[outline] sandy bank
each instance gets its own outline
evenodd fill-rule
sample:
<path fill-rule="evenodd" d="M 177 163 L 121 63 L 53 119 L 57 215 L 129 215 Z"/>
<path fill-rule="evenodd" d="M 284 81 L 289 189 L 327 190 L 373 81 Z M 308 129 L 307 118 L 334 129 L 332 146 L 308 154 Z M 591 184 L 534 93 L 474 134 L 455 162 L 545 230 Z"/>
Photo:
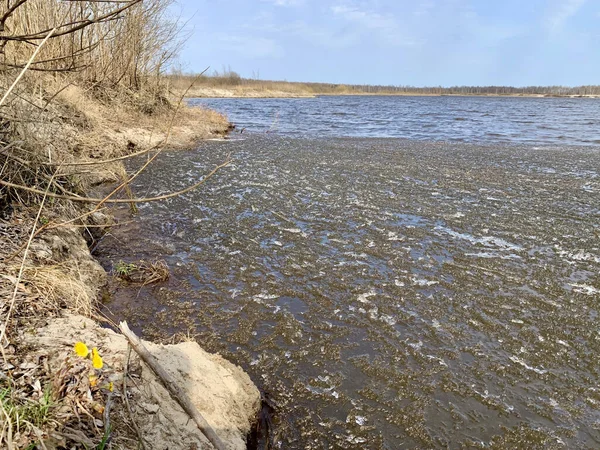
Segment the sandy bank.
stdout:
<path fill-rule="evenodd" d="M 194 87 L 187 92 L 186 97 L 191 98 L 313 98 L 317 95 L 307 92 L 298 92 L 278 90 L 272 90 L 258 89 L 239 87 L 226 88 L 216 87 Z"/>
<path fill-rule="evenodd" d="M 40 445 L 44 448 L 96 448 L 109 438 L 114 449 L 138 448 L 140 436 L 147 449 L 212 448 L 204 436 L 171 397 L 148 368 L 132 354 L 127 377 L 124 372 L 127 351 L 126 338 L 100 326 L 94 319 L 101 289 L 109 276 L 91 255 L 89 248 L 114 223 L 108 204 L 92 212 L 94 204 L 48 198 L 41 210 L 35 202 L 29 207 L 13 201 L 0 206 L 0 313 L 2 317 L 12 316 L 7 325 L 7 339 L 2 344 L 6 360 L 0 362 L 0 382 L 10 380 L 1 407 L 15 412 L 36 411 L 36 422 L 16 428 L 16 415 L 5 426 L 0 446 L 17 449 Z M 137 153 L 152 155 L 161 148 L 189 148 L 199 140 L 226 135 L 230 125 L 225 117 L 213 111 L 174 104 L 146 114 L 117 103 L 101 103 L 74 85 L 60 91 L 50 111 L 57 119 L 23 129 L 22 135 L 30 137 L 37 161 L 50 160 L 52 164 L 61 165 L 59 182 L 76 196 L 89 196 L 95 186 L 107 182 L 121 182 L 129 178 L 120 158 Z M 212 427 L 231 449 L 245 449 L 245 440 L 260 406 L 260 394 L 244 371 L 218 356 L 206 353 L 193 341 L 174 345 L 146 345 L 188 394 Z M 78 358 L 73 349 L 77 341 L 84 341 L 90 348 L 97 347 L 104 361 L 102 370 L 93 369 L 90 359 Z M 16 149 L 8 163 L 30 156 L 32 151 Z M 42 230 L 32 241 L 25 259 L 24 250 L 32 230 Z M 22 264 L 22 278 L 18 280 Z M 123 388 L 124 377 L 128 388 Z M 126 407 L 126 396 L 131 408 Z"/>
<path fill-rule="evenodd" d="M 115 411 L 111 418 L 115 426 L 135 420 L 145 447 L 153 449 L 180 449 L 187 448 L 210 449 L 211 445 L 146 365 L 141 362 L 135 352 L 131 353 L 127 369 L 128 379 L 123 389 L 124 370 L 129 356 L 127 341 L 122 335 L 101 327 L 91 319 L 75 315 L 68 315 L 51 321 L 39 330 L 23 332 L 23 342 L 33 348 L 29 356 L 32 361 L 45 360 L 53 373 L 58 374 L 56 382 L 70 389 L 68 378 L 81 370 L 95 372 L 100 378 L 99 384 L 113 382 L 112 407 Z M 244 449 L 246 445 L 245 439 L 251 428 L 251 421 L 260 405 L 260 394 L 246 373 L 241 369 L 217 355 L 208 354 L 195 342 L 185 342 L 175 345 L 158 345 L 146 342 L 147 347 L 169 373 L 191 398 L 194 404 L 230 449 Z M 100 371 L 91 370 L 88 362 L 73 353 L 73 344 L 79 340 L 97 348 L 106 366 Z M 90 380 L 84 377 L 77 388 L 81 394 L 76 400 L 84 407 L 94 410 L 94 387 L 90 385 Z M 128 417 L 125 395 L 127 396 L 133 417 Z M 53 437 L 60 442 L 61 433 L 57 432 Z M 92 394 L 92 398 L 86 395 L 85 388 Z M 83 438 L 81 444 L 87 444 Z"/>

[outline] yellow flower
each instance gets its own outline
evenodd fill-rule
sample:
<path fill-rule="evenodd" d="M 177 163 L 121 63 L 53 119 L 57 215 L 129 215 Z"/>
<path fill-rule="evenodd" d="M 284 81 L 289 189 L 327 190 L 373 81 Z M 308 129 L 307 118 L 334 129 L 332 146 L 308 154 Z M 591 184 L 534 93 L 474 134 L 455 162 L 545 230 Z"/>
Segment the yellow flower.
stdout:
<path fill-rule="evenodd" d="M 94 403 L 92 406 L 95 411 L 100 414 L 103 414 L 105 410 L 104 406 L 98 403 Z"/>
<path fill-rule="evenodd" d="M 98 377 L 94 375 L 90 376 L 89 375 L 89 379 L 90 385 L 91 387 L 95 387 L 97 385 L 98 381 Z"/>
<path fill-rule="evenodd" d="M 102 369 L 103 365 L 103 361 L 98 352 L 98 350 L 95 346 L 92 350 L 92 364 L 95 369 Z"/>
<path fill-rule="evenodd" d="M 88 356 L 89 352 L 88 348 L 85 343 L 81 342 L 77 342 L 74 347 L 75 353 L 79 356 L 83 358 L 85 358 Z"/>

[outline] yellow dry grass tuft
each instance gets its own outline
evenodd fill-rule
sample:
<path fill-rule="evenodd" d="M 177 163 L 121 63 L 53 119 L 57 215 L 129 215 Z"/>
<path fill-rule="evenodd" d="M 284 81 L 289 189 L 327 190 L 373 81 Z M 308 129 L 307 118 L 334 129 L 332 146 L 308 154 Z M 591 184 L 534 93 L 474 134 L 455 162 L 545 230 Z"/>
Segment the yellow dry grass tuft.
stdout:
<path fill-rule="evenodd" d="M 41 298 L 45 304 L 29 305 L 33 313 L 37 309 L 45 311 L 49 310 L 60 311 L 65 309 L 86 316 L 90 316 L 93 310 L 95 294 L 82 280 L 82 275 L 78 268 L 66 264 L 56 265 L 28 266 L 24 268 L 23 282 L 26 287 L 35 294 L 37 298 Z"/>
<path fill-rule="evenodd" d="M 68 311 L 91 317 L 98 289 L 107 275 L 92 258 L 81 233 L 92 226 L 104 227 L 93 215 L 104 214 L 107 198 L 92 198 L 89 206 L 78 203 L 91 187 L 108 180 L 123 182 L 111 195 L 119 195 L 145 166 L 132 176 L 124 172 L 122 160 L 133 155 L 149 154 L 147 165 L 166 147 L 187 147 L 199 138 L 228 131 L 227 119 L 215 112 L 176 106 L 168 97 L 162 70 L 177 51 L 179 25 L 168 18 L 167 12 L 172 0 L 86 1 L 41 0 L 17 0 L 0 3 L 0 78 L 0 192 L 0 432 L 0 448 L 33 448 L 32 442 L 44 448 L 53 427 L 73 427 L 54 448 L 71 448 L 70 441 L 92 449 L 98 445 L 98 408 L 108 407 L 105 396 L 90 383 L 87 367 L 68 361 L 49 370 L 47 356 L 32 355 L 21 339 L 43 320 Z M 163 261 L 140 262 L 132 278 L 143 285 L 169 279 L 169 269 Z M 59 405 L 51 416 L 38 386 L 49 386 Z M 23 418 L 33 426 L 19 428 Z"/>

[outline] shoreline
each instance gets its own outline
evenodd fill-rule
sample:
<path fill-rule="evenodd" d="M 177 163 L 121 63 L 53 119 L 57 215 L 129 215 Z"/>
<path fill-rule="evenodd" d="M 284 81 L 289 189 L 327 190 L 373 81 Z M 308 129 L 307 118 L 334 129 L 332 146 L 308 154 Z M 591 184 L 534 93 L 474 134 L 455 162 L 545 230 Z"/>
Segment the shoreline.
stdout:
<path fill-rule="evenodd" d="M 47 446 L 54 439 L 60 446 L 83 445 L 95 449 L 103 433 L 114 441 L 138 439 L 172 448 L 212 448 L 206 439 L 166 392 L 159 380 L 140 363 L 137 355 L 127 356 L 124 338 L 113 331 L 115 324 L 98 315 L 97 303 L 101 301 L 101 289 L 114 274 L 108 273 L 92 254 L 90 247 L 116 224 L 111 210 L 97 210 L 76 204 L 63 208 L 48 205 L 42 214 L 43 222 L 36 224 L 34 216 L 38 205 L 26 206 L 15 204 L 9 218 L 0 218 L 0 234 L 8 244 L 0 246 L 0 291 L 9 299 L 15 286 L 20 262 L 31 228 L 50 228 L 32 240 L 22 281 L 17 287 L 15 318 L 7 336 L 14 345 L 8 358 L 7 375 L 16 385 L 23 375 L 38 380 L 42 390 L 59 377 L 70 376 L 73 369 L 91 376 L 76 377 L 76 383 L 54 401 L 61 406 L 61 416 L 54 418 L 50 429 L 41 431 Z M 77 155 L 65 153 L 64 157 L 81 179 L 81 195 L 87 197 L 99 187 L 118 184 L 127 176 L 122 160 L 145 149 L 159 148 L 168 137 L 168 149 L 189 149 L 201 140 L 225 136 L 232 126 L 224 116 L 210 110 L 185 106 L 149 115 L 118 111 L 94 101 L 73 87 L 63 92 L 58 101 L 84 117 L 85 128 L 63 126 L 55 140 L 60 143 L 62 134 L 86 143 L 85 151 Z M 196 343 L 186 343 L 180 335 L 177 345 L 157 345 L 146 343 L 156 355 L 164 355 L 166 368 L 181 366 L 180 372 L 188 375 L 177 380 L 191 395 L 196 406 L 230 448 L 244 449 L 260 407 L 260 392 L 243 370 L 218 356 L 204 352 Z M 97 349 L 106 367 L 92 370 L 90 361 L 76 356 L 72 347 L 78 340 Z M 165 392 L 157 397 L 130 385 L 126 393 L 122 387 L 128 369 L 155 392 Z M 78 428 L 78 418 L 83 414 L 95 421 L 90 427 Z M 38 435 L 24 436 L 16 436 L 28 443 L 39 442 Z M 132 415 L 123 402 L 125 394 L 137 412 Z M 83 212 L 82 224 L 64 224 Z M 77 404 L 73 395 L 86 391 L 91 393 Z M 143 432 L 137 436 L 131 435 L 131 421 Z M 40 402 L 34 391 L 29 402 Z M 22 315 L 35 304 L 34 314 Z M 19 254 L 11 263 L 10 254 Z M 106 160 L 107 164 L 98 164 L 98 160 Z M 44 359 L 50 364 L 37 364 Z"/>
<path fill-rule="evenodd" d="M 480 94 L 458 93 L 429 93 L 407 92 L 376 92 L 372 93 L 358 92 L 297 92 L 291 91 L 248 88 L 242 86 L 233 88 L 197 87 L 193 87 L 186 93 L 185 98 L 234 99 L 246 98 L 249 99 L 284 99 L 289 98 L 294 99 L 328 97 L 471 97 L 494 98 L 551 98 L 592 99 L 600 99 L 600 95 L 566 95 L 544 94 L 490 94 L 484 93 Z"/>

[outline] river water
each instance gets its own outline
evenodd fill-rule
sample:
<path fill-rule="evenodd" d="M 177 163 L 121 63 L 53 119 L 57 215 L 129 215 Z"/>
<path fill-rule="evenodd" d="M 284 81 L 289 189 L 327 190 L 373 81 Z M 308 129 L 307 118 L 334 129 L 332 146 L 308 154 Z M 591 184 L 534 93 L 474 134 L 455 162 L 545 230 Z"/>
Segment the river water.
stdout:
<path fill-rule="evenodd" d="M 194 151 L 165 152 L 135 183 L 133 191 L 146 197 L 189 186 L 229 155 L 234 159 L 201 189 L 163 202 L 141 205 L 139 214 L 105 238 L 97 251 L 108 268 L 116 261 L 163 256 L 173 272 L 169 282 L 155 286 L 118 288 L 107 307 L 150 339 L 182 332 L 243 367 L 277 405 L 271 437 L 275 448 L 565 448 L 597 448 L 600 444 L 600 329 L 597 324 L 600 295 L 600 161 L 599 133 L 600 101 L 582 99 L 386 98 L 348 98 L 291 100 L 202 100 L 197 102 L 226 112 L 239 130 L 227 140 L 202 142 Z M 519 119 L 532 115 L 531 123 Z"/>
<path fill-rule="evenodd" d="M 342 96 L 287 100 L 271 99 L 199 99 L 192 102 L 224 112 L 238 125 L 254 131 L 271 132 L 300 137 L 358 137 L 403 138 L 415 140 L 442 140 L 451 142 L 516 143 L 539 145 L 600 145 L 600 99 L 468 97 L 402 97 L 370 96 L 346 97 Z"/>

